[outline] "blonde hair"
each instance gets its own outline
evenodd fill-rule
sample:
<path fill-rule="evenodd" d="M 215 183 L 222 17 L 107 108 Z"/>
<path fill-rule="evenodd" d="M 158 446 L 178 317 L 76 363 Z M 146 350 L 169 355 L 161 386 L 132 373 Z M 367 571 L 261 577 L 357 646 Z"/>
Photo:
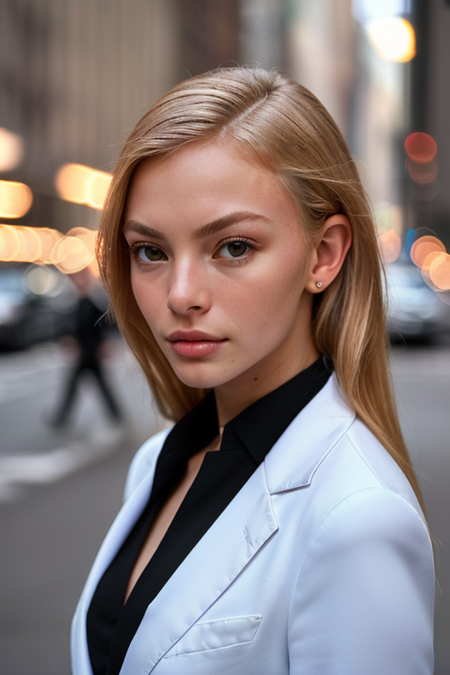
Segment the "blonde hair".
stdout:
<path fill-rule="evenodd" d="M 233 144 L 273 169 L 297 202 L 306 241 L 312 245 L 327 218 L 336 213 L 345 214 L 352 226 L 353 242 L 339 275 L 323 293 L 316 295 L 313 316 L 313 332 L 317 348 L 333 361 L 337 378 L 349 404 L 399 464 L 411 483 L 420 501 L 420 493 L 399 425 L 389 374 L 382 281 L 383 271 L 373 217 L 354 163 L 343 138 L 332 118 L 312 93 L 293 80 L 275 71 L 267 72 L 257 66 L 219 69 L 184 81 L 155 103 L 138 123 L 127 140 L 117 163 L 101 220 L 98 251 L 100 267 L 118 324 L 143 369 L 160 410 L 168 418 L 178 420 L 205 396 L 205 391 L 191 388 L 181 382 L 162 353 L 138 307 L 131 289 L 129 259 L 122 232 L 122 215 L 130 179 L 137 164 L 145 158 L 166 156 L 191 142 L 221 139 Z"/>

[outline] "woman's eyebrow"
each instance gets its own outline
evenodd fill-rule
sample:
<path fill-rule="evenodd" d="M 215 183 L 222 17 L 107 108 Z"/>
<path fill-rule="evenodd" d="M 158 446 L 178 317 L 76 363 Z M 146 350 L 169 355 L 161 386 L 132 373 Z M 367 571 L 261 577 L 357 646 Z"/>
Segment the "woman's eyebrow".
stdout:
<path fill-rule="evenodd" d="M 239 211 L 227 215 L 217 219 L 199 228 L 194 234 L 194 239 L 198 240 L 206 237 L 232 225 L 241 222 L 245 220 L 249 221 L 260 220 L 268 220 L 263 215 L 252 212 L 244 211 Z"/>
<path fill-rule="evenodd" d="M 124 224 L 123 231 L 124 234 L 131 231 L 153 238 L 164 239 L 164 234 L 154 229 L 142 224 L 137 221 L 129 220 Z"/>
<path fill-rule="evenodd" d="M 266 217 L 257 213 L 245 211 L 238 211 L 219 218 L 202 226 L 194 232 L 193 237 L 196 240 L 203 239 L 224 229 L 232 225 L 246 220 L 248 221 L 263 220 L 267 221 Z M 125 234 L 130 231 L 133 231 L 148 237 L 160 239 L 165 239 L 164 233 L 133 220 L 125 222 L 123 230 Z"/>

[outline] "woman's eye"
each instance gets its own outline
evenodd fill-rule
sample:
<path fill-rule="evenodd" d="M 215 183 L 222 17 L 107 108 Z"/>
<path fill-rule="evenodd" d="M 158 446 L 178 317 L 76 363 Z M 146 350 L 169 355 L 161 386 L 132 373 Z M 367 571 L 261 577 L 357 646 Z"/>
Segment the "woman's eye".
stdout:
<path fill-rule="evenodd" d="M 137 255 L 140 260 L 144 262 L 154 262 L 163 260 L 167 259 L 165 254 L 159 247 L 153 246 L 147 245 L 149 246 L 140 246 L 137 250 Z"/>
<path fill-rule="evenodd" d="M 220 250 L 222 257 L 233 258 L 238 258 L 244 256 L 248 251 L 250 247 L 248 243 L 244 241 L 237 240 L 235 241 L 229 242 L 222 246 Z"/>

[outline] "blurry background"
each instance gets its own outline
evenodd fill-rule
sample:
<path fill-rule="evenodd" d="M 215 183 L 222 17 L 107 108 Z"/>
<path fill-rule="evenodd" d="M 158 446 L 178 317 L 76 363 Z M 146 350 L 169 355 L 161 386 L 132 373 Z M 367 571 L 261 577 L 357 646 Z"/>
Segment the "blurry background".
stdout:
<path fill-rule="evenodd" d="M 393 373 L 402 425 L 427 504 L 430 527 L 437 540 L 436 675 L 450 675 L 450 524 L 450 496 L 446 483 L 450 475 L 450 255 L 450 77 L 450 1 L 444 0 L 105 0 L 0 0 L 0 667 L 4 675 L 69 675 L 69 621 L 95 553 L 120 504 L 127 466 L 140 443 L 163 425 L 132 357 L 113 328 L 104 328 L 103 363 L 109 388 L 123 415 L 111 422 L 94 380 L 83 382 L 69 421 L 58 420 L 64 391 L 81 348 L 75 342 L 79 293 L 69 279 L 86 266 L 96 276 L 93 254 L 98 217 L 115 159 L 134 124 L 156 99 L 180 80 L 218 66 L 255 62 L 290 73 L 323 101 L 344 133 L 374 207 L 388 271 L 389 328 L 393 344 Z M 98 287 L 91 298 L 99 311 L 106 301 Z"/>

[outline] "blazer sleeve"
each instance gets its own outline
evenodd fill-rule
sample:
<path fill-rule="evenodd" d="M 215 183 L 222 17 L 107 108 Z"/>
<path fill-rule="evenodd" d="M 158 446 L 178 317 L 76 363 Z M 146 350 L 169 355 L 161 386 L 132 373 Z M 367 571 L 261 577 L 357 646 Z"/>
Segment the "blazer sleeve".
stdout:
<path fill-rule="evenodd" d="M 380 487 L 361 490 L 347 497 L 333 508 L 324 519 L 312 539 L 300 571 L 291 609 L 288 636 L 291 675 L 408 675 L 433 675 L 434 568 L 431 541 L 425 524 L 415 508 L 400 495 Z"/>

